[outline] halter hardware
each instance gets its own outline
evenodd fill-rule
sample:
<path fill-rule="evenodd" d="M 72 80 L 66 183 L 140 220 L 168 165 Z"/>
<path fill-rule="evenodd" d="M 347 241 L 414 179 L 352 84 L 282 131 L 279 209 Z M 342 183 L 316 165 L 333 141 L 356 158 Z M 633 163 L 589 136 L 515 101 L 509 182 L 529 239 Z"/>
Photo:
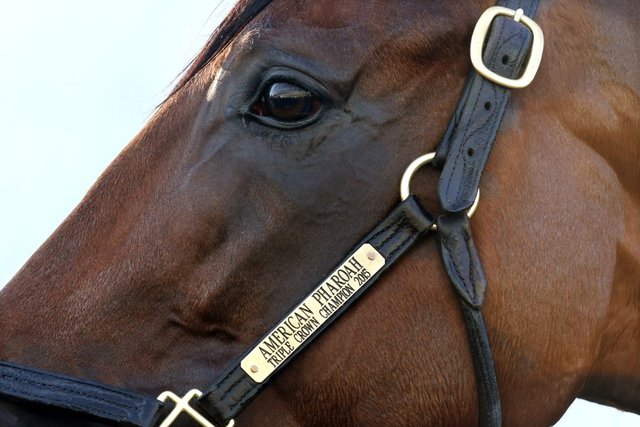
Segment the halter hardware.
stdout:
<path fill-rule="evenodd" d="M 542 30 L 535 21 L 525 15 L 522 9 L 513 10 L 502 6 L 494 6 L 488 8 L 480 17 L 476 24 L 471 40 L 470 51 L 471 62 L 478 73 L 487 79 L 501 86 L 512 89 L 520 89 L 529 85 L 534 79 L 540 64 L 544 47 L 544 38 Z M 498 16 L 507 16 L 524 25 L 531 31 L 533 38 L 530 54 L 525 68 L 520 78 L 516 79 L 511 79 L 500 75 L 490 70 L 485 64 L 483 60 L 483 49 L 487 35 L 493 21 Z"/>
<path fill-rule="evenodd" d="M 196 389 L 192 389 L 181 398 L 171 391 L 166 391 L 160 394 L 157 399 L 164 403 L 168 400 L 174 401 L 175 407 L 162 422 L 159 427 L 167 427 L 171 426 L 182 412 L 186 413 L 202 427 L 216 427 L 192 407 L 189 404 L 194 397 L 198 398 L 202 396 L 202 392 Z M 233 427 L 235 423 L 233 419 L 224 427 Z"/>
<path fill-rule="evenodd" d="M 420 169 L 423 166 L 432 162 L 436 155 L 435 151 L 423 155 L 417 158 L 409 164 L 409 165 L 405 170 L 401 179 L 400 190 L 401 201 L 406 200 L 410 195 L 410 185 L 412 178 L 416 171 Z M 476 211 L 480 200 L 480 189 L 478 189 L 474 203 L 467 212 L 467 215 L 470 219 Z M 431 227 L 431 231 L 436 231 L 438 226 L 434 223 Z"/>

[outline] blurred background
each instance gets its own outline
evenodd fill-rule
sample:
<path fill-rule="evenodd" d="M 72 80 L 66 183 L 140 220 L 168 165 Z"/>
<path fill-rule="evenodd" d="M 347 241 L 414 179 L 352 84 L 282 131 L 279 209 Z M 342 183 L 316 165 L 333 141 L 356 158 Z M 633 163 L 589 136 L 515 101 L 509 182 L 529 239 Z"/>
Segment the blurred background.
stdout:
<path fill-rule="evenodd" d="M 187 3 L 167 0 L 112 0 L 108 2 L 89 2 L 85 0 L 3 0 L 0 18 L 0 205 L 0 288 L 8 281 L 71 211 L 109 163 L 136 134 L 169 91 L 175 78 L 186 66 L 233 4 L 234 0 L 191 0 Z M 576 401 L 557 426 L 603 426 L 616 427 L 640 425 L 640 417 L 582 401 Z"/>

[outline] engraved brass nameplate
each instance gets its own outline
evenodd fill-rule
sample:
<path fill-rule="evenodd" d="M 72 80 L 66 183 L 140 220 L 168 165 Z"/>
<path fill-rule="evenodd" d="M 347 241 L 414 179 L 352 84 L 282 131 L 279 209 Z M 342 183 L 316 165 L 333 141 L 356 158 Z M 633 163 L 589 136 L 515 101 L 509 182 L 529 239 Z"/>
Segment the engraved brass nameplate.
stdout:
<path fill-rule="evenodd" d="M 385 259 L 371 244 L 364 244 L 350 257 L 315 288 L 310 295 L 291 312 L 242 360 L 241 367 L 255 382 L 261 383 L 292 355 L 294 351 L 342 306 L 385 265 Z"/>

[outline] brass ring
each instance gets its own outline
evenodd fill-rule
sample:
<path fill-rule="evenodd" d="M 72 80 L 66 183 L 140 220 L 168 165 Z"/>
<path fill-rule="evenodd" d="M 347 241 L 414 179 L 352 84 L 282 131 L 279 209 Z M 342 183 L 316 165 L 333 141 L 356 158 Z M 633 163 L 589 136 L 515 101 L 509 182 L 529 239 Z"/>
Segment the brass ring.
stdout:
<path fill-rule="evenodd" d="M 400 194 L 403 201 L 409 197 L 410 193 L 410 186 L 411 180 L 416 171 L 433 160 L 436 153 L 432 152 L 421 156 L 415 159 L 406 169 L 402 177 L 400 187 Z M 467 212 L 468 217 L 472 217 L 477 209 L 480 197 L 480 191 L 479 188 L 474 202 Z M 431 228 L 434 230 L 436 229 L 435 225 Z"/>

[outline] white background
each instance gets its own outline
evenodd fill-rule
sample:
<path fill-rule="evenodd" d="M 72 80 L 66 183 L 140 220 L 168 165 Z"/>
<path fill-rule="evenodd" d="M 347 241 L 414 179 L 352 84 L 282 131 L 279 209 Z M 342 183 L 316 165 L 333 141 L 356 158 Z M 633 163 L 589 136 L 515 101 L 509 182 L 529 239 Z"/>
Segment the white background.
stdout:
<path fill-rule="evenodd" d="M 28 258 L 73 208 L 107 165 L 139 130 L 168 91 L 173 80 L 203 44 L 234 0 L 192 0 L 184 2 L 162 0 L 113 0 L 106 2 L 75 0 L 3 0 L 0 9 L 0 288 L 8 281 Z M 640 424 L 640 417 L 578 400 L 557 426 L 631 426 Z"/>

